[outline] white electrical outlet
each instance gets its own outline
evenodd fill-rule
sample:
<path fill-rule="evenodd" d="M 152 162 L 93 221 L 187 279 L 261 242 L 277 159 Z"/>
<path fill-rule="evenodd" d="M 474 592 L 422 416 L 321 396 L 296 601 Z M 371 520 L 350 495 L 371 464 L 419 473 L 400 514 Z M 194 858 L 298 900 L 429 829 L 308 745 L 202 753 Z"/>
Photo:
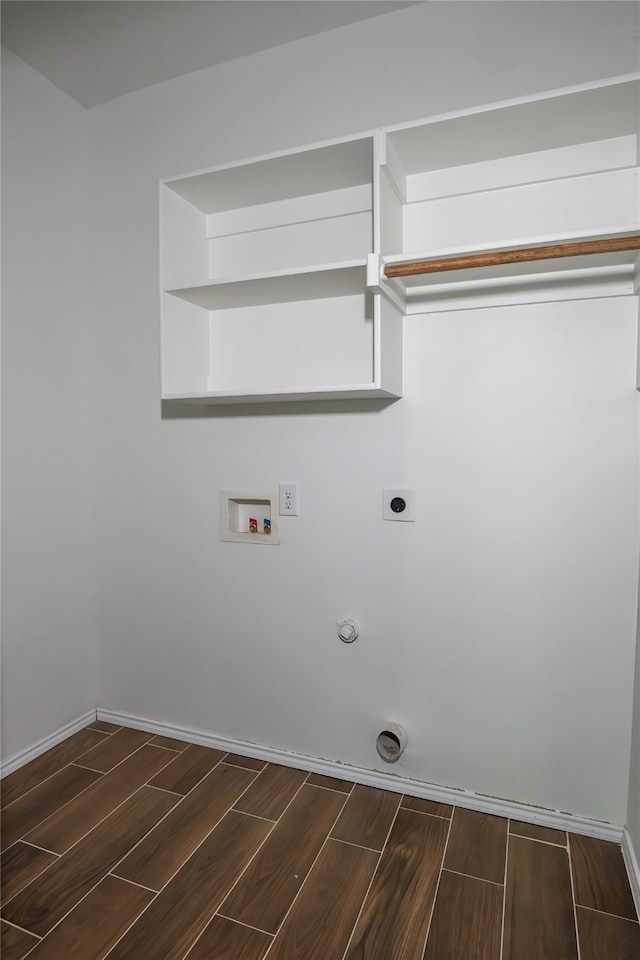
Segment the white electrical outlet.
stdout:
<path fill-rule="evenodd" d="M 414 490 L 405 488 L 383 489 L 383 502 L 382 517 L 386 520 L 404 521 L 413 522 L 415 518 Z"/>
<path fill-rule="evenodd" d="M 298 485 L 295 483 L 281 483 L 279 486 L 279 512 L 281 516 L 298 516 Z"/>

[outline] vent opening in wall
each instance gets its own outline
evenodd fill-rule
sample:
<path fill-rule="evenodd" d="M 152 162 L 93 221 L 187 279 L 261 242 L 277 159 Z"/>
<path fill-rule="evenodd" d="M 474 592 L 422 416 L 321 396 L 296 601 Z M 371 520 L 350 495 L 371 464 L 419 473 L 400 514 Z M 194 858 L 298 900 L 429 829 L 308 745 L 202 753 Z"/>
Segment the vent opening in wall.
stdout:
<path fill-rule="evenodd" d="M 379 733 L 376 742 L 376 748 L 379 755 L 385 762 L 392 763 L 398 760 L 405 748 L 407 743 L 407 734 L 403 727 L 398 724 L 393 723 Z"/>
<path fill-rule="evenodd" d="M 221 540 L 226 541 L 273 545 L 279 545 L 277 493 L 233 491 L 220 491 Z"/>

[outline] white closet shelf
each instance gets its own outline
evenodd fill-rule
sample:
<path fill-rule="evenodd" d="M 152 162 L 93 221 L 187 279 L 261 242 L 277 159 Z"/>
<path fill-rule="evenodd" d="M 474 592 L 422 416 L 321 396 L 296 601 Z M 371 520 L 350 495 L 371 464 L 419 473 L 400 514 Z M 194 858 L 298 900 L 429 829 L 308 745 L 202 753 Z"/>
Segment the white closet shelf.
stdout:
<path fill-rule="evenodd" d="M 166 180 L 161 183 L 162 397 L 212 404 L 297 400 L 395 398 L 402 396 L 403 318 L 407 314 L 633 294 L 640 288 L 639 250 L 585 248 L 535 251 L 525 249 L 640 235 L 640 74 L 636 74 L 441 115 Z M 384 268 L 413 262 L 407 276 L 387 277 Z M 414 262 L 458 257 L 455 265 Z"/>
<path fill-rule="evenodd" d="M 387 128 L 387 149 L 391 147 L 392 157 L 383 156 L 383 162 L 399 163 L 405 176 L 443 170 L 549 150 L 637 133 L 638 123 L 639 75 L 633 74 L 591 86 L 546 92 L 526 100 L 518 99 L 485 105 L 469 110 L 431 117 L 420 123 L 399 124 Z"/>
<path fill-rule="evenodd" d="M 341 141 L 253 159 L 232 166 L 216 168 L 189 176 L 164 181 L 165 186 L 182 197 L 205 214 L 213 214 L 343 189 L 370 183 L 372 178 L 373 152 L 373 136 L 369 133 L 354 140 Z"/>
<path fill-rule="evenodd" d="M 164 291 L 171 295 L 209 310 L 225 309 L 357 295 L 362 294 L 365 286 L 365 258 L 344 263 L 327 264 L 290 271 L 278 271 L 235 278 L 231 277 L 191 286 Z"/>
<path fill-rule="evenodd" d="M 271 402 L 299 401 L 379 399 L 398 399 L 398 394 L 380 387 L 373 383 L 358 383 L 354 384 L 335 385 L 310 389 L 302 386 L 276 390 L 272 392 L 256 391 L 247 386 L 244 390 L 240 388 L 227 391 L 207 392 L 169 393 L 163 394 L 163 400 L 178 400 L 201 405 L 221 405 Z"/>

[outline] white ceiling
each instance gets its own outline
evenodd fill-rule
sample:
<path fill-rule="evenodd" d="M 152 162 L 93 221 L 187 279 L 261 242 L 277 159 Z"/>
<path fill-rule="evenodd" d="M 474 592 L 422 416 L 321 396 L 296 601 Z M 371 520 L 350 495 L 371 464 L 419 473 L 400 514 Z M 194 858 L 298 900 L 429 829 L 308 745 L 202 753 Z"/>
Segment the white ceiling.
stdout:
<path fill-rule="evenodd" d="M 74 0 L 67 2 L 28 0 L 2 0 L 2 44 L 87 108 L 127 93 L 207 67 L 409 6 L 417 0 L 373 0 L 183 0 Z"/>

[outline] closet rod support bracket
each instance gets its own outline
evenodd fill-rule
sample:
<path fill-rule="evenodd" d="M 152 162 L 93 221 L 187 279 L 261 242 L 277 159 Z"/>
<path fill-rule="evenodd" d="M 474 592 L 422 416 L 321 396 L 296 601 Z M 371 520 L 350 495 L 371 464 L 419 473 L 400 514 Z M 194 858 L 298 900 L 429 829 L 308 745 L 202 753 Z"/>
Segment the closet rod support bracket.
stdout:
<path fill-rule="evenodd" d="M 385 275 L 385 262 L 379 253 L 369 253 L 367 257 L 366 270 L 366 285 L 371 293 L 384 295 L 403 315 L 407 312 L 406 298 L 404 285 L 395 280 L 388 279 Z"/>

